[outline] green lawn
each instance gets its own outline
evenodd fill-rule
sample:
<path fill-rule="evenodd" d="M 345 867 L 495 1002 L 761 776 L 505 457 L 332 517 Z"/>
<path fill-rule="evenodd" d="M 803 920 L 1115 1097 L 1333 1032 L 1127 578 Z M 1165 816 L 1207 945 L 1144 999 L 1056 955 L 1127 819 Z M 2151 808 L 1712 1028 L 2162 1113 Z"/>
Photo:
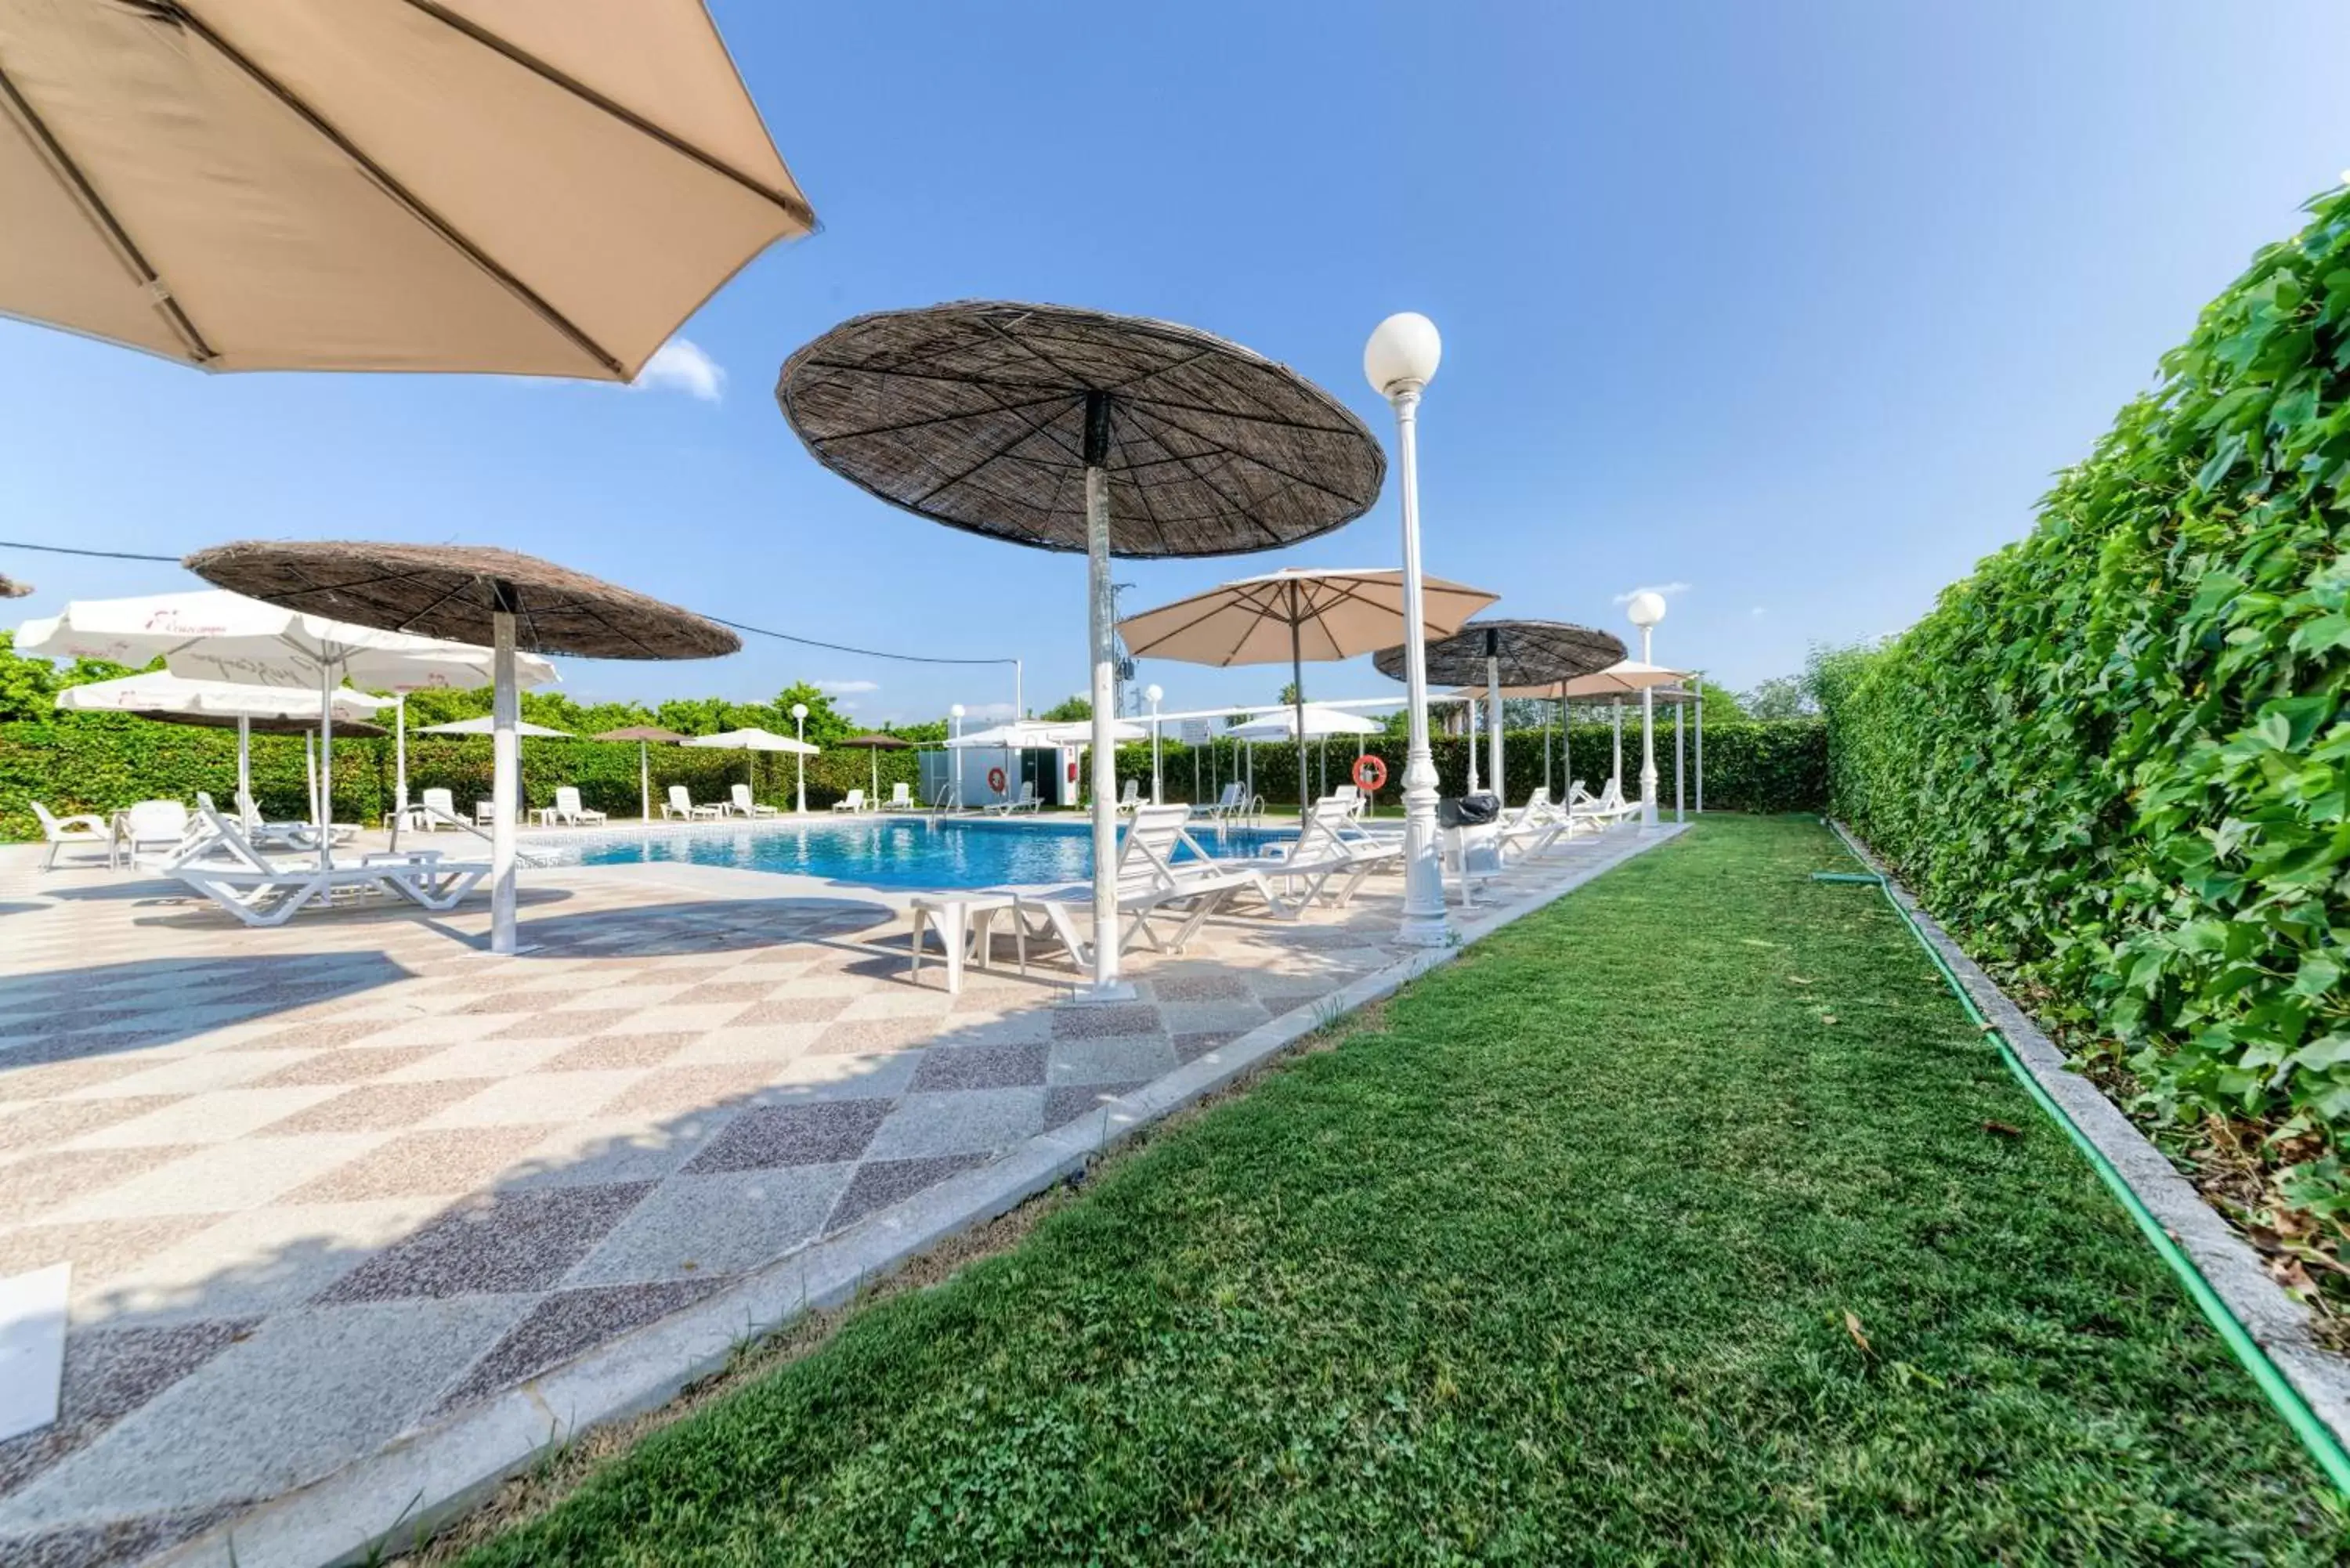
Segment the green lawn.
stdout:
<path fill-rule="evenodd" d="M 1812 823 L 1718 818 L 1468 952 L 1342 1039 L 1113 1167 L 1012 1252 L 858 1314 L 829 1344 L 643 1443 L 551 1513 L 478 1551 L 480 1564 L 1389 1561 L 2334 1562 L 2350 1538 L 2318 1476 L 2057 1129 L 2041 1121 L 1873 889 L 1813 885 L 1807 872 L 1849 863 Z"/>

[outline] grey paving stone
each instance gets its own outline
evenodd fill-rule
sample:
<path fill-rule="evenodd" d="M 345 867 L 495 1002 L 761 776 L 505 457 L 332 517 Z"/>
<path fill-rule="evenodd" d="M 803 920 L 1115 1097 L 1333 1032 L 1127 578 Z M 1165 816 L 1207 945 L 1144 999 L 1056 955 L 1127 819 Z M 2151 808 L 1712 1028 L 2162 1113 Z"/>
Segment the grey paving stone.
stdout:
<path fill-rule="evenodd" d="M 1042 1085 L 1046 1080 L 1047 1047 L 1040 1043 L 1015 1043 L 937 1046 L 925 1053 L 910 1085 L 913 1091 L 975 1090 Z"/>
<path fill-rule="evenodd" d="M 255 1319 L 214 1319 L 166 1327 L 105 1330 L 73 1334 L 67 1344 L 57 1419 L 51 1425 L 0 1443 L 0 1497 L 15 1491 L 212 1358 L 257 1324 Z"/>
<path fill-rule="evenodd" d="M 1149 982 L 1153 995 L 1160 1002 L 1201 1002 L 1222 1000 L 1248 1000 L 1252 995 L 1243 981 L 1233 974 L 1212 971 L 1201 972 L 1153 974 Z"/>
<path fill-rule="evenodd" d="M 508 1295 L 445 1302 L 403 1302 L 279 1314 L 20 1490 L 11 1500 L 12 1518 L 52 1528 L 272 1495 L 312 1480 L 352 1454 L 368 1451 L 408 1427 L 442 1388 L 522 1316 L 536 1298 Z M 289 1387 L 302 1390 L 299 1400 L 283 1397 Z"/>
<path fill-rule="evenodd" d="M 848 1163 L 674 1177 L 636 1210 L 565 1281 L 570 1286 L 739 1274 L 760 1266 L 812 1240 L 857 1168 Z"/>
<path fill-rule="evenodd" d="M 376 1253 L 316 1298 L 319 1305 L 545 1290 L 558 1282 L 651 1189 L 650 1182 L 547 1188 L 496 1194 L 452 1210 L 411 1237 Z"/>
<path fill-rule="evenodd" d="M 0 1537 L 0 1560 L 14 1568 L 126 1568 L 198 1534 L 244 1509 L 249 1500 L 238 1500 L 202 1508 L 166 1510 L 91 1526 L 71 1527 L 28 1537 Z"/>
<path fill-rule="evenodd" d="M 1117 1035 L 1157 1033 L 1162 1026 L 1158 1009 L 1149 1003 L 1074 1004 L 1058 1008 L 1053 1013 L 1053 1037 L 1063 1040 L 1105 1038 Z"/>
<path fill-rule="evenodd" d="M 192 1152 L 185 1147 L 140 1147 L 82 1151 L 57 1150 L 38 1154 L 0 1167 L 0 1226 L 20 1223 L 47 1214 L 68 1199 L 82 1199 L 118 1185 L 173 1158 Z"/>
<path fill-rule="evenodd" d="M 859 1166 L 824 1227 L 827 1234 L 836 1233 L 872 1213 L 987 1162 L 984 1157 L 976 1153 L 920 1158 L 901 1159 L 869 1159 Z"/>
<path fill-rule="evenodd" d="M 658 1282 L 600 1286 L 560 1291 L 543 1299 L 482 1358 L 438 1404 L 440 1412 L 458 1408 L 525 1379 L 703 1298 L 725 1282 L 721 1277 Z"/>
<path fill-rule="evenodd" d="M 1181 1033 L 1173 1036 L 1171 1044 L 1178 1061 L 1186 1065 L 1238 1037 L 1244 1031 L 1221 1030 Z"/>
<path fill-rule="evenodd" d="M 1135 1034 L 1098 1040 L 1062 1041 L 1053 1044 L 1046 1065 L 1046 1082 L 1055 1085 L 1149 1081 L 1174 1069 L 1180 1064 L 1170 1038 L 1161 1034 Z"/>
<path fill-rule="evenodd" d="M 847 996 L 811 996 L 807 997 L 779 997 L 757 1002 L 731 1020 L 730 1027 L 828 1022 L 838 1016 L 854 999 Z"/>
<path fill-rule="evenodd" d="M 366 1084 L 262 1127 L 253 1136 L 269 1137 L 346 1132 L 378 1132 L 410 1127 L 454 1104 L 491 1087 L 498 1079 L 479 1078 Z"/>
<path fill-rule="evenodd" d="M 903 1097 L 878 1131 L 867 1151 L 869 1159 L 896 1159 L 971 1152 L 994 1153 L 1041 1130 L 1045 1090 L 1038 1086 L 927 1094 L 914 1092 Z"/>
<path fill-rule="evenodd" d="M 786 1105 L 754 1106 L 738 1114 L 683 1169 L 690 1175 L 847 1161 L 859 1158 L 893 1106 L 889 1099 L 843 1098 Z"/>
<path fill-rule="evenodd" d="M 539 1064 L 538 1071 L 559 1072 L 657 1066 L 695 1044 L 702 1036 L 690 1032 L 598 1034 L 567 1048 Z"/>
<path fill-rule="evenodd" d="M 1149 1078 L 1130 1081 L 1075 1084 L 1057 1086 L 1048 1089 L 1044 1108 L 1044 1130 L 1050 1131 L 1097 1111 L 1105 1102 L 1119 1097 L 1145 1085 Z"/>
<path fill-rule="evenodd" d="M 435 1054 L 440 1047 L 424 1045 L 407 1046 L 330 1048 L 249 1081 L 251 1086 L 258 1088 L 364 1083 Z M 230 1046 L 224 1049 L 241 1050 L 243 1046 Z"/>

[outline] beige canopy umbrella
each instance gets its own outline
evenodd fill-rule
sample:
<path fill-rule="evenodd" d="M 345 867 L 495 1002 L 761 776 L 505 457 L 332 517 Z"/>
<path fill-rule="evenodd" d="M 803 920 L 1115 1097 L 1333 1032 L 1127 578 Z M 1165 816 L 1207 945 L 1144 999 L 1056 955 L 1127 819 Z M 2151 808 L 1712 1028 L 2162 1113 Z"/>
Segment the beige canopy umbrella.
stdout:
<path fill-rule="evenodd" d="M 591 738 L 604 742 L 635 742 L 640 745 L 640 790 L 642 818 L 648 825 L 651 822 L 650 789 L 649 745 L 653 742 L 674 743 L 685 741 L 687 736 L 658 726 L 627 726 L 599 733 Z"/>
<path fill-rule="evenodd" d="M 333 5 L 274 5 L 247 0 L 0 0 L 0 310 L 212 369 L 482 371 L 627 380 L 711 293 L 772 241 L 809 233 L 814 215 L 773 145 L 701 0 L 492 5 L 484 0 L 337 0 Z"/>
<path fill-rule="evenodd" d="M 1225 667 L 1290 660 L 1294 668 L 1290 734 L 1295 736 L 1301 820 L 1308 801 L 1303 662 L 1342 660 L 1402 643 L 1413 634 L 1404 617 L 1403 576 L 1399 569 L 1286 569 L 1239 580 L 1120 621 L 1118 628 L 1131 655 Z M 1497 600 L 1497 595 L 1440 579 L 1424 578 L 1420 639 L 1430 642 L 1451 636 L 1467 618 Z"/>
<path fill-rule="evenodd" d="M 1693 674 L 1627 658 L 1565 683 L 1558 689 L 1561 700 L 1606 697 L 1613 700 L 1613 742 L 1612 774 L 1620 794 L 1622 776 L 1622 701 L 1626 696 L 1679 683 Z"/>
<path fill-rule="evenodd" d="M 276 605 L 355 624 L 445 639 L 493 649 L 494 795 L 492 952 L 515 951 L 515 818 L 519 799 L 517 651 L 628 659 L 694 659 L 732 654 L 741 647 L 734 633 L 691 613 L 531 556 L 492 547 L 335 542 L 245 542 L 198 552 L 183 561 L 187 569 L 213 583 Z"/>
<path fill-rule="evenodd" d="M 1498 794 L 1503 789 L 1503 750 L 1501 704 L 1506 689 L 1542 686 L 1575 678 L 1624 659 L 1625 645 L 1611 633 L 1571 623 L 1545 620 L 1509 619 L 1465 623 L 1454 635 L 1424 648 L 1428 680 L 1474 686 L 1482 678 L 1489 698 L 1489 784 Z M 1394 680 L 1405 678 L 1405 649 L 1399 647 L 1374 655 L 1374 667 Z M 1469 771 L 1471 790 L 1477 787 L 1472 703 Z"/>

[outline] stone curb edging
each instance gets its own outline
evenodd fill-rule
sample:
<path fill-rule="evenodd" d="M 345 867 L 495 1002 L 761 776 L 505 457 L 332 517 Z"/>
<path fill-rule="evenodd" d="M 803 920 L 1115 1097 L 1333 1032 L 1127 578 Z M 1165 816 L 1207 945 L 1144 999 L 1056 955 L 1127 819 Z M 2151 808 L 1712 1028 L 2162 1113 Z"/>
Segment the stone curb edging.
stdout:
<path fill-rule="evenodd" d="M 847 1305 L 872 1282 L 1083 1171 L 1098 1157 L 1169 1116 L 1217 1093 L 1311 1033 L 1457 958 L 1471 943 L 1543 908 L 1686 829 L 1669 824 L 1651 835 L 1633 834 L 1555 882 L 1511 903 L 1484 906 L 1458 919 L 1459 944 L 1414 953 L 1336 991 L 1315 1005 L 1295 1009 L 1077 1121 L 1035 1137 L 1006 1157 L 936 1186 L 846 1231 L 774 1262 L 713 1297 L 614 1340 L 435 1427 L 411 1433 L 374 1454 L 149 1559 L 151 1568 L 310 1568 L 365 1559 L 380 1543 L 387 1553 L 462 1515 L 547 1451 L 584 1431 L 664 1407 L 687 1386 L 725 1368 L 742 1345 L 808 1313 Z"/>
<path fill-rule="evenodd" d="M 1830 821 L 1835 831 L 1903 907 L 1965 987 L 1978 1008 L 2004 1034 L 2032 1076 L 2108 1160 L 2336 1440 L 2350 1447 L 2350 1362 L 2322 1347 L 2314 1337 L 2309 1310 L 2291 1298 L 2267 1272 L 2259 1254 L 2102 1091 L 2069 1067 L 2062 1052 L 1899 882 L 1883 862 L 1840 822 Z"/>

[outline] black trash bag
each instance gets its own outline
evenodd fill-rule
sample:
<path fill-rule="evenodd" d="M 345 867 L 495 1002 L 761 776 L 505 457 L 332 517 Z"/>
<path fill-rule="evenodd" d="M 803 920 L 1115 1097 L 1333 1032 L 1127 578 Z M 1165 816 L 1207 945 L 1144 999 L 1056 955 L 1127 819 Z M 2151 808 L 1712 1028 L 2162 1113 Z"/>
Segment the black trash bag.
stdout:
<path fill-rule="evenodd" d="M 1497 795 L 1489 792 L 1479 792 L 1456 798 L 1440 798 L 1438 809 L 1440 826 L 1446 828 L 1482 826 L 1498 820 L 1502 805 Z"/>

